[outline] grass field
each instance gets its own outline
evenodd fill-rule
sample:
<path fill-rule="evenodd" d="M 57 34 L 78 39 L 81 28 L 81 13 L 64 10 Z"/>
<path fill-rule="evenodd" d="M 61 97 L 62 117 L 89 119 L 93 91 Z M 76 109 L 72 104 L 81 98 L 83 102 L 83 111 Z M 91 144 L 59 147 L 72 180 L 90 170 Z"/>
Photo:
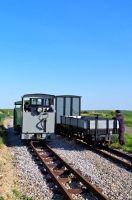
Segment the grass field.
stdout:
<path fill-rule="evenodd" d="M 93 110 L 95 111 L 87 110 L 83 111 L 85 110 L 81 111 L 81 115 L 84 116 L 84 115 L 87 116 L 96 116 L 94 115 L 99 114 L 99 117 L 111 118 L 115 116 L 115 111 L 113 110 Z M 132 127 L 132 111 L 128 111 L 122 110 L 121 112 L 124 116 L 125 126 L 127 126 Z"/>
<path fill-rule="evenodd" d="M 118 149 L 121 149 L 128 152 L 132 152 L 132 134 L 127 133 L 126 132 L 124 136 L 125 138 L 126 146 L 121 146 L 119 143 L 119 138 L 118 140 L 119 135 L 116 135 L 116 136 L 114 143 L 110 146 Z"/>
<path fill-rule="evenodd" d="M 4 114 L 5 116 L 6 117 L 13 116 L 13 109 L 0 109 L 0 114 Z"/>

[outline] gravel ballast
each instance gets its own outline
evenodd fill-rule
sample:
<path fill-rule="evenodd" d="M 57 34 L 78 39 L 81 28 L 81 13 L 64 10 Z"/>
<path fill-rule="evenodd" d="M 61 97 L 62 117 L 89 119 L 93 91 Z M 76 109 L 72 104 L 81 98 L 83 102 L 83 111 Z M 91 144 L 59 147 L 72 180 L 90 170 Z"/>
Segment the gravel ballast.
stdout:
<path fill-rule="evenodd" d="M 24 141 L 20 139 L 20 135 L 19 137 L 18 134 L 14 132 L 12 127 L 13 123 L 13 119 L 8 122 L 9 142 L 11 151 L 14 158 L 14 164 L 16 168 L 16 172 L 19 178 L 19 185 L 21 185 L 23 194 L 26 195 L 34 200 L 45 200 L 43 199 L 51 200 L 53 196 L 53 195 L 49 190 L 49 188 L 43 178 L 43 176 L 38 168 L 37 164 L 32 160 L 32 157 L 28 150 L 28 149 L 25 145 Z"/>
<path fill-rule="evenodd" d="M 49 178 L 49 175 L 44 175 L 40 172 L 40 168 L 38 165 L 39 161 L 36 162 L 33 158 L 34 153 L 30 151 L 29 151 L 28 147 L 24 141 L 25 140 L 21 140 L 19 135 L 13 130 L 13 119 L 8 122 L 9 142 L 11 153 L 13 158 L 14 166 L 16 169 L 16 173 L 19 178 L 18 182 L 22 189 L 21 190 L 23 195 L 25 195 L 29 197 L 33 200 L 47 200 L 56 199 L 60 200 L 62 196 L 63 195 L 52 194 L 52 192 L 50 192 L 50 189 L 55 188 L 57 187 L 51 182 L 47 183 L 43 180 L 46 178 Z M 91 200 L 96 200 L 96 198 L 90 193 L 85 193 L 87 194 L 79 195 L 72 195 L 73 199 L 80 200 L 86 200 L 84 199 Z M 73 188 L 75 183 L 74 183 L 69 183 L 73 185 L 72 186 Z M 69 186 L 67 183 L 67 188 L 69 188 Z M 42 167 L 45 170 L 41 165 L 41 169 L 42 171 Z"/>
<path fill-rule="evenodd" d="M 120 164 L 115 164 L 110 161 L 110 160 L 105 158 L 101 155 L 95 153 L 90 150 L 86 146 L 79 144 L 72 140 L 72 141 L 68 140 L 68 139 L 61 136 L 57 136 L 56 139 L 50 142 L 50 146 L 62 156 L 66 158 L 68 162 L 72 163 L 73 166 L 81 171 L 83 175 L 84 175 L 90 178 L 92 182 L 93 183 L 97 186 L 102 188 L 103 190 L 103 194 L 107 195 L 110 199 L 117 200 L 131 200 L 132 198 L 132 170 L 128 171 Z"/>
<path fill-rule="evenodd" d="M 132 200 L 132 171 L 127 171 L 123 166 L 112 163 L 111 161 L 105 158 L 101 155 L 95 153 L 90 150 L 86 146 L 77 143 L 61 136 L 55 136 L 57 137 L 53 140 L 48 143 L 53 149 L 63 157 L 77 169 L 81 171 L 83 175 L 90 178 L 92 183 L 99 187 L 103 188 L 103 193 L 109 197 L 109 199 L 118 200 Z M 13 130 L 12 125 L 13 127 L 13 120 L 11 119 L 8 124 L 9 130 L 9 142 L 13 157 L 15 158 L 14 163 L 15 168 L 16 166 L 16 171 L 19 177 L 20 177 L 19 182 L 23 189 L 23 193 L 32 198 L 33 200 L 54 199 L 53 195 L 49 190 L 48 183 L 44 182 L 44 177 L 38 168 L 38 165 L 33 161 L 32 157 L 27 148 L 24 142 L 20 138 Z M 95 199 L 91 194 L 85 196 L 76 198 L 77 199 L 91 199 L 89 200 Z"/>

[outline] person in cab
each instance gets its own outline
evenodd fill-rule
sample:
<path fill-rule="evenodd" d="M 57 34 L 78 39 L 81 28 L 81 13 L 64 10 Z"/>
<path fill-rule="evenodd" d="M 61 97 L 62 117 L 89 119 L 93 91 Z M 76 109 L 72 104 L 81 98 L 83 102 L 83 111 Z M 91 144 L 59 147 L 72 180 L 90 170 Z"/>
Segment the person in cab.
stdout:
<path fill-rule="evenodd" d="M 27 112 L 31 112 L 31 109 L 29 107 L 29 103 L 27 101 L 24 106 L 24 111 Z"/>
<path fill-rule="evenodd" d="M 50 102 L 50 106 L 48 110 L 46 111 L 49 112 L 55 112 L 55 109 L 53 104 L 51 100 Z"/>

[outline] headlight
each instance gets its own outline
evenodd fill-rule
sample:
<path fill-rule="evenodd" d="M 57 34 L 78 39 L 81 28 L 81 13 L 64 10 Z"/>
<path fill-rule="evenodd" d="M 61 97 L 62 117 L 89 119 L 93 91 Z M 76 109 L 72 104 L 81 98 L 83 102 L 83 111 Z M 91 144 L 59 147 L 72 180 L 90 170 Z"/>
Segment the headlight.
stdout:
<path fill-rule="evenodd" d="M 41 113 L 43 111 L 42 107 L 38 107 L 37 110 L 38 113 Z"/>

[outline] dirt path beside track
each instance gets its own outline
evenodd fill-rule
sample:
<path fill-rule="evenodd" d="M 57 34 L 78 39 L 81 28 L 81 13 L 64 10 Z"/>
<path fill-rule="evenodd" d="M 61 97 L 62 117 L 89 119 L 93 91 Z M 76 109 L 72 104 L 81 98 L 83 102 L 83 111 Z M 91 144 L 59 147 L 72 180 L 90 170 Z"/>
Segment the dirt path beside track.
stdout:
<path fill-rule="evenodd" d="M 12 191 L 12 189 L 16 189 L 17 191 L 21 191 L 20 190 L 18 183 L 18 177 L 16 173 L 16 171 L 13 160 L 14 156 L 11 152 L 11 147 L 5 144 L 3 144 L 2 148 L 0 150 L 0 196 L 2 200 L 2 196 L 4 200 L 15 200 L 16 198 Z M 4 121 L 4 125 L 7 130 L 8 128 L 8 124 L 10 121 L 10 119 L 5 119 Z"/>

